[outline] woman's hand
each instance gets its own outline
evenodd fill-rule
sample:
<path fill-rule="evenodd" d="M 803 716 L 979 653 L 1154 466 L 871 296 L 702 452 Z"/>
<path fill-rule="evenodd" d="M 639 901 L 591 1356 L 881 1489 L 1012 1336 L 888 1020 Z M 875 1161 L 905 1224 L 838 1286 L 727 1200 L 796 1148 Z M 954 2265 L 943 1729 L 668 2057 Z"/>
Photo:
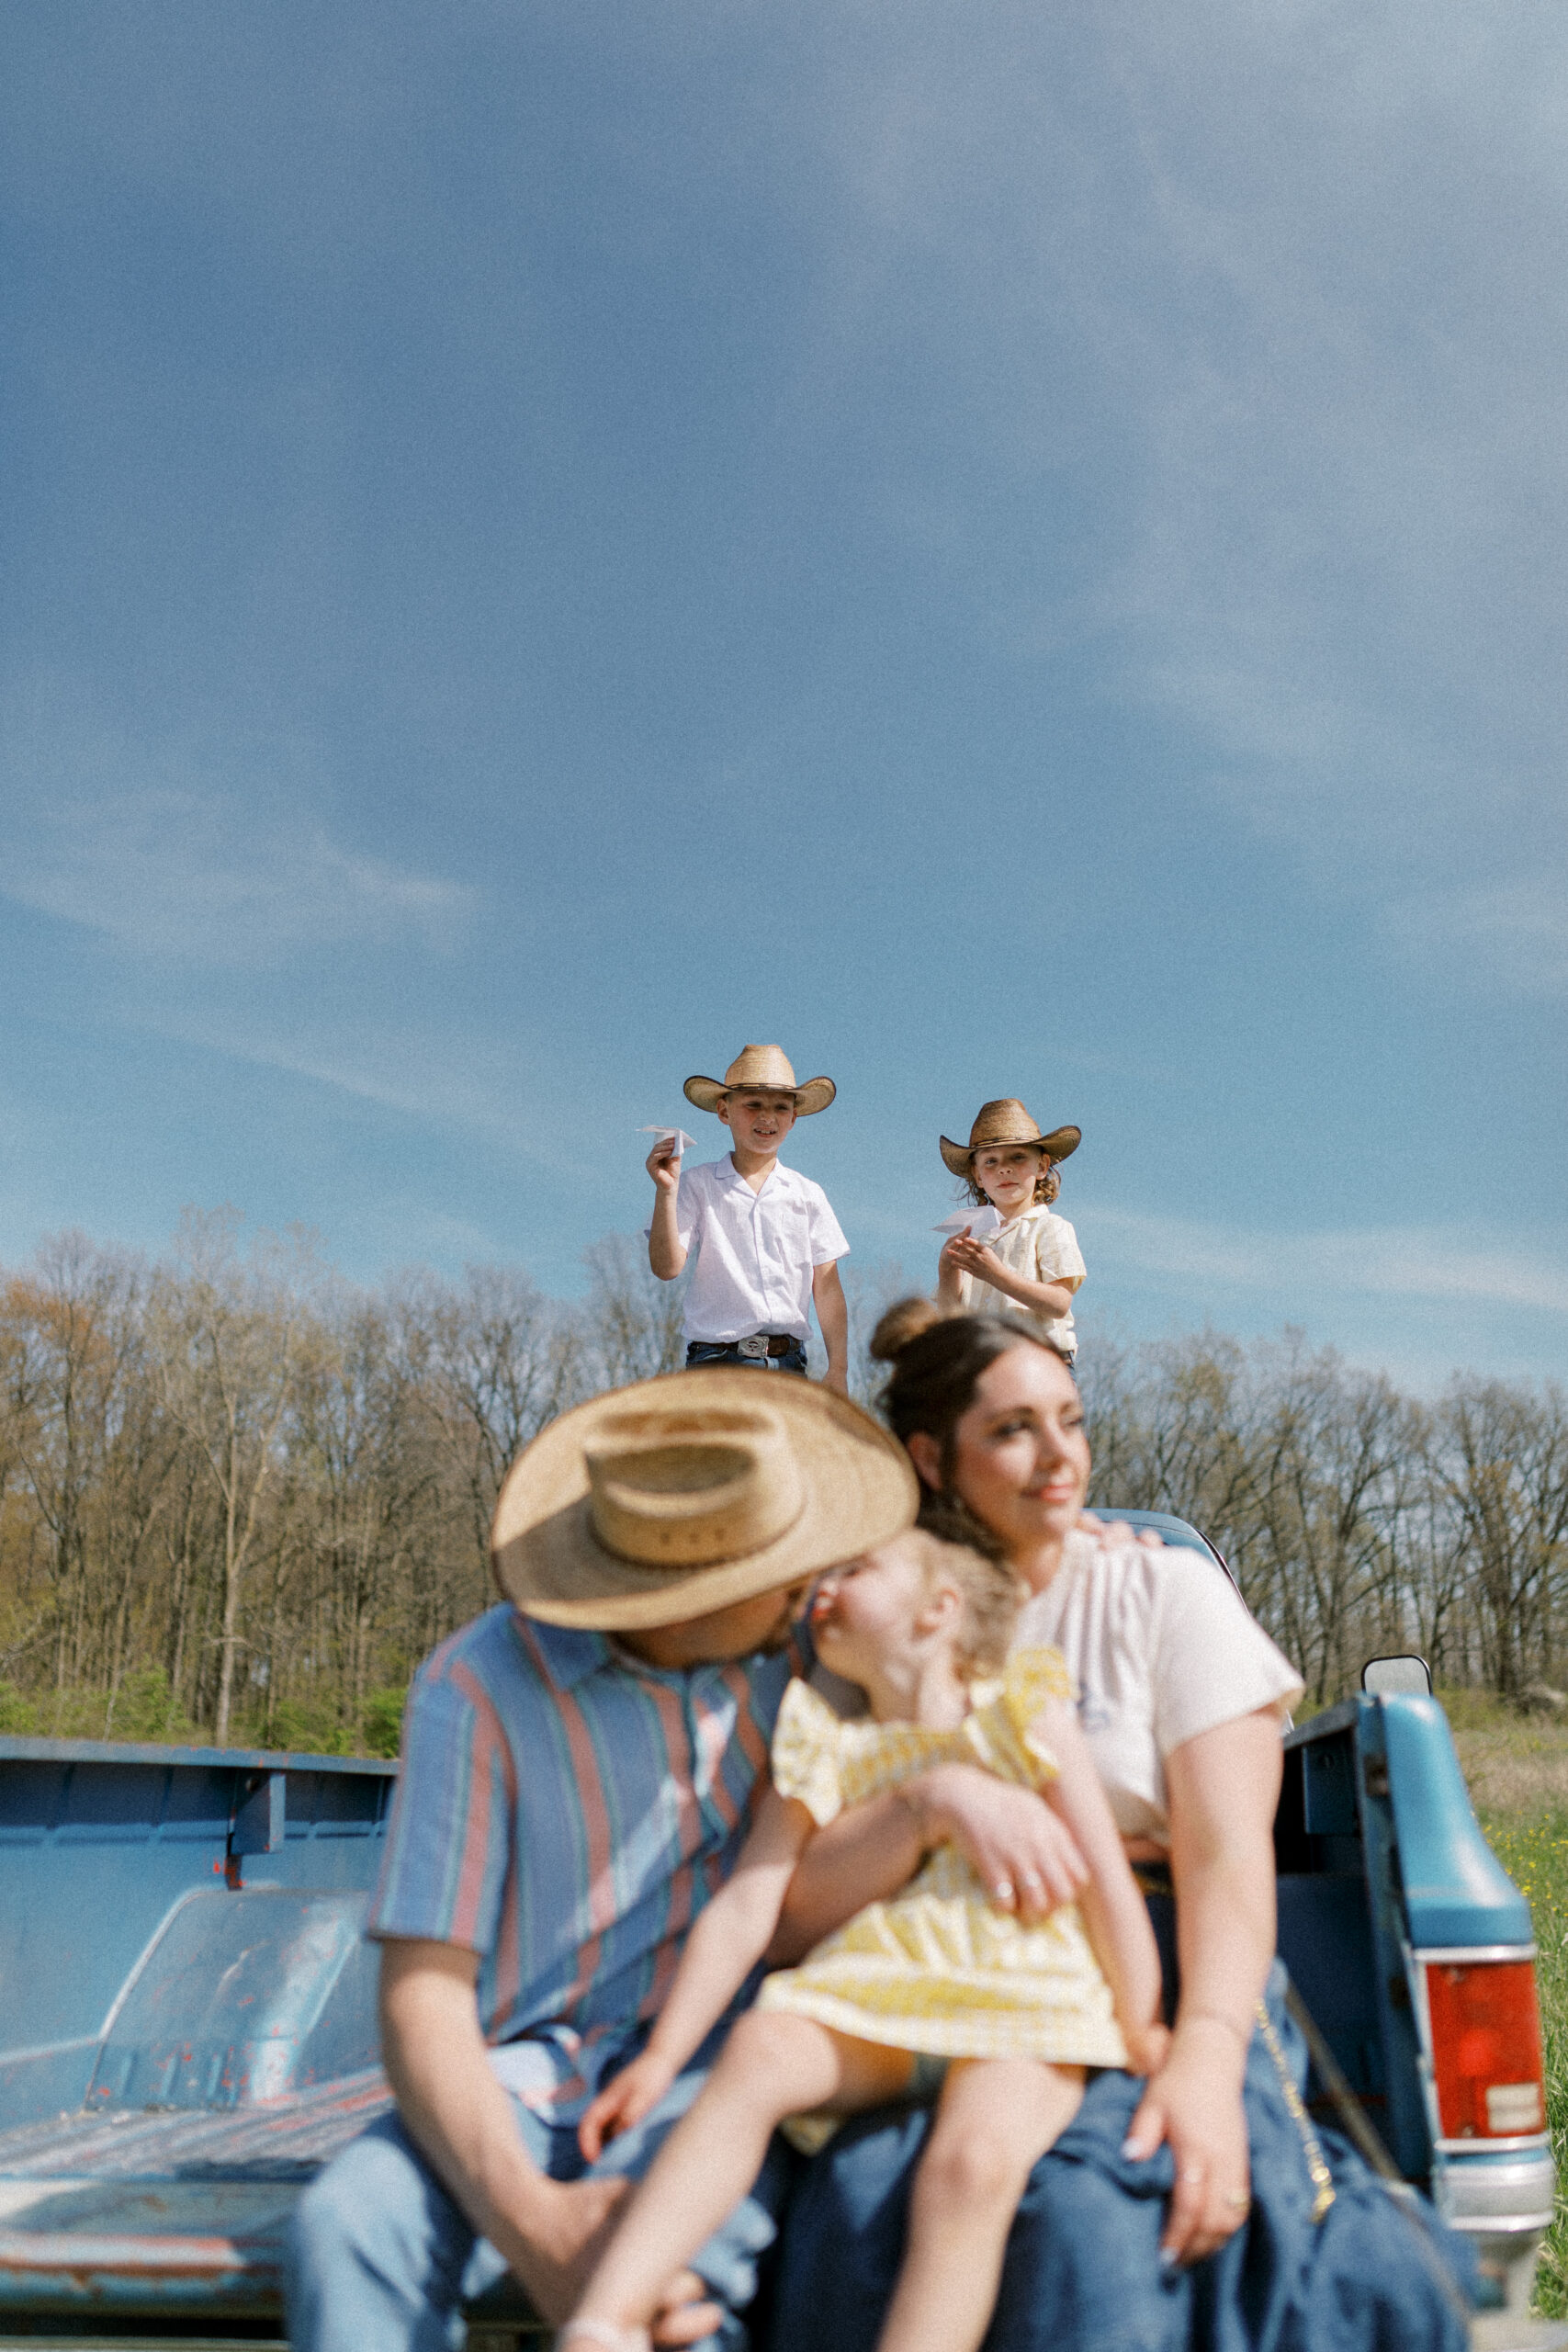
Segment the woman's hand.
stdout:
<path fill-rule="evenodd" d="M 674 2070 L 647 2049 L 617 2074 L 585 2110 L 579 2126 L 580 2147 L 587 2162 L 596 2162 L 609 2140 L 639 2120 L 660 2102 L 674 2079 Z"/>
<path fill-rule="evenodd" d="M 1220 2246 L 1245 2220 L 1250 2200 L 1247 2138 L 1241 2097 L 1246 2053 L 1229 2026 L 1216 2018 L 1198 2018 L 1179 2025 L 1163 2064 L 1150 2081 L 1123 2145 L 1123 2155 L 1141 2162 L 1168 2141 L 1175 2165 L 1175 2185 L 1162 2243 L 1162 2258 L 1184 2265 L 1199 2261 Z"/>
<path fill-rule="evenodd" d="M 952 1841 L 974 1868 L 993 1904 L 1032 1925 L 1076 1897 L 1088 1881 L 1089 1871 L 1072 1832 L 1036 1792 L 998 1781 L 976 1766 L 956 1763 L 936 1766 L 906 1785 L 904 1793 L 918 1809 L 922 1839 L 928 1847 Z"/>

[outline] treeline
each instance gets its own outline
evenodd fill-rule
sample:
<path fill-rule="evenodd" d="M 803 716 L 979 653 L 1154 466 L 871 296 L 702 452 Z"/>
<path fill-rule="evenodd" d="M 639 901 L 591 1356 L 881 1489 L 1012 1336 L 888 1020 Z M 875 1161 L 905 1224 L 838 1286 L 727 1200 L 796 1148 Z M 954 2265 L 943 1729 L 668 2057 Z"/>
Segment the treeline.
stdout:
<path fill-rule="evenodd" d="M 1172 1511 L 1199 1526 L 1225 1555 L 1252 1609 L 1299 1666 L 1315 1701 L 1332 1700 L 1354 1687 L 1369 1655 L 1415 1648 L 1427 1657 L 1439 1684 L 1484 1687 L 1511 1699 L 1568 1679 L 1568 1402 L 1560 1389 L 1456 1376 L 1438 1402 L 1421 1402 L 1292 1332 L 1247 1348 L 1211 1332 L 1124 1354 L 1099 1347 L 1086 1352 L 1084 1386 L 1095 1457 L 1094 1498 L 1104 1504 Z"/>
<path fill-rule="evenodd" d="M 170 1259 L 154 1264 L 67 1234 L 44 1246 L 28 1270 L 0 1276 L 0 1730 L 394 1752 L 403 1690 L 419 1656 L 492 1598 L 485 1544 L 504 1468 L 545 1421 L 577 1398 L 680 1363 L 681 1286 L 654 1283 L 637 1241 L 612 1235 L 588 1253 L 586 1295 L 570 1305 L 549 1297 L 517 1269 L 474 1267 L 458 1283 L 412 1272 L 368 1292 L 343 1283 L 299 1238 L 253 1238 L 228 1214 L 188 1217 Z M 1514 1692 L 1568 1675 L 1568 1413 L 1560 1392 L 1464 1380 L 1427 1406 L 1292 1336 L 1248 1349 L 1208 1334 L 1126 1354 L 1090 1341 L 1084 1365 L 1100 1502 L 1173 1510 L 1202 1526 L 1228 1555 L 1249 1600 L 1324 1698 L 1344 1690 L 1371 1649 L 1419 1646 L 1443 1679 Z M 863 1340 L 897 1274 L 849 1275 L 858 1393 L 875 1394 Z"/>

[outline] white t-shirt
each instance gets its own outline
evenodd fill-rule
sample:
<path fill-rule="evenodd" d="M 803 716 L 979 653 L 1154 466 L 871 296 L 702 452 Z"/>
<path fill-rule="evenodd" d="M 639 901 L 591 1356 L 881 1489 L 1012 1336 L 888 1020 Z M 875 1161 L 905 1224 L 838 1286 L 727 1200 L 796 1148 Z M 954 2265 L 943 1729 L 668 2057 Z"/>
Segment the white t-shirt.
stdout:
<path fill-rule="evenodd" d="M 1154 1548 L 1136 1543 L 1109 1550 L 1081 1532 L 1068 1537 L 1061 1567 L 1046 1589 L 1024 1606 L 1014 1636 L 1014 1645 L 1056 1645 L 1079 1685 L 1079 1719 L 1121 1832 L 1169 1844 L 1164 1758 L 1196 1735 L 1271 1705 L 1282 1713 L 1301 1696 L 1302 1679 L 1249 1612 L 1234 1586 L 1216 1565 L 1190 1548 Z"/>
<path fill-rule="evenodd" d="M 1075 1293 L 1087 1272 L 1072 1224 L 1043 1204 L 1027 1209 L 990 1237 L 987 1243 L 1010 1272 L 1028 1281 L 1053 1283 L 1066 1282 Z M 961 1312 L 998 1315 L 1020 1323 L 1072 1356 L 1077 1351 L 1076 1329 L 1071 1312 L 1056 1318 L 1038 1315 L 981 1279 L 965 1274 L 960 1277 L 959 1293 Z"/>
<path fill-rule="evenodd" d="M 848 1255 L 848 1244 L 820 1186 L 779 1163 L 755 1193 L 728 1155 L 720 1160 L 681 1170 L 675 1224 L 682 1248 L 697 1254 L 685 1302 L 683 1330 L 686 1340 L 727 1342 L 763 1332 L 790 1334 L 804 1343 L 808 1334 L 814 1269 Z"/>

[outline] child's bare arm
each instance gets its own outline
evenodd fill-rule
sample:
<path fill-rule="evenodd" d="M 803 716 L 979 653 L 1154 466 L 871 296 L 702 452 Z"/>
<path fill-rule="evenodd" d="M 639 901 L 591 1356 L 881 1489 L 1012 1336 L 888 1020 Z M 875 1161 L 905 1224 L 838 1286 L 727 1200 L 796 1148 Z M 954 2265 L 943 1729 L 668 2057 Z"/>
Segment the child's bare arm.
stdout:
<path fill-rule="evenodd" d="M 828 1357 L 825 1384 L 847 1396 L 848 1361 L 848 1306 L 836 1261 L 814 1267 L 812 1288 L 815 1306 Z"/>
<path fill-rule="evenodd" d="M 592 2100 L 580 2125 L 580 2143 L 591 2162 L 596 2160 L 605 2140 L 650 2110 L 719 2018 L 773 1938 L 794 1867 L 815 1826 L 806 1807 L 769 1787 L 762 1792 L 756 1817 L 731 1878 L 701 1911 L 687 1939 L 671 1990 L 645 2049 Z"/>
<path fill-rule="evenodd" d="M 953 1253 L 955 1242 L 967 1239 L 967 1233 L 957 1236 L 944 1245 L 939 1256 L 936 1300 L 938 1305 L 950 1311 L 957 1307 L 961 1298 L 961 1278 L 965 1267 Z"/>
<path fill-rule="evenodd" d="M 683 1270 L 687 1253 L 679 1240 L 676 1212 L 680 1172 L 676 1138 L 668 1137 L 655 1145 L 645 1164 L 656 1188 L 656 1199 L 649 1237 L 649 1267 L 657 1278 L 668 1281 L 676 1279 Z"/>
<path fill-rule="evenodd" d="M 1037 1734 L 1057 1761 L 1058 1777 L 1042 1791 L 1049 1804 L 1068 1823 L 1090 1872 L 1077 1901 L 1089 1936 L 1111 1989 L 1134 2071 L 1146 2072 L 1159 2061 L 1167 2037 L 1160 2020 L 1162 1981 L 1159 1959 L 1145 1901 L 1133 1875 L 1111 1809 L 1071 1703 L 1053 1698 L 1037 1721 Z"/>

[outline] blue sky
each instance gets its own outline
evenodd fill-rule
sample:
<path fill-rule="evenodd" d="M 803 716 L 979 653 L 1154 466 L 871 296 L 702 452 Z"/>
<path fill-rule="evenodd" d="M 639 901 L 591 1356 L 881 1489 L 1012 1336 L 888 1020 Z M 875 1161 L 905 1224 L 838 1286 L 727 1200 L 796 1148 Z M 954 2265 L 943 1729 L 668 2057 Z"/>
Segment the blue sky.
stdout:
<path fill-rule="evenodd" d="M 951 1190 L 934 1145 L 998 1092 L 1086 1131 L 1063 1188 L 1089 1263 L 1088 1329 L 1305 1329 L 1408 1380 L 1559 1373 L 1568 1335 L 1568 1199 L 1562 1173 L 1568 814 L 1563 781 L 1568 21 L 1546 6 L 1130 0 L 1093 11 L 962 0 L 403 5 L 400 1 L 16 1 L 0 33 L 6 464 L 0 477 L 0 1259 L 64 1225 L 155 1250 L 187 1201 L 310 1226 L 349 1273 L 499 1257 L 570 1290 L 586 1243 L 646 1214 L 638 1125 L 682 1116 L 680 1080 L 766 1038 L 841 1089 L 792 1155 L 828 1185 L 858 1257 L 924 1273 Z"/>

